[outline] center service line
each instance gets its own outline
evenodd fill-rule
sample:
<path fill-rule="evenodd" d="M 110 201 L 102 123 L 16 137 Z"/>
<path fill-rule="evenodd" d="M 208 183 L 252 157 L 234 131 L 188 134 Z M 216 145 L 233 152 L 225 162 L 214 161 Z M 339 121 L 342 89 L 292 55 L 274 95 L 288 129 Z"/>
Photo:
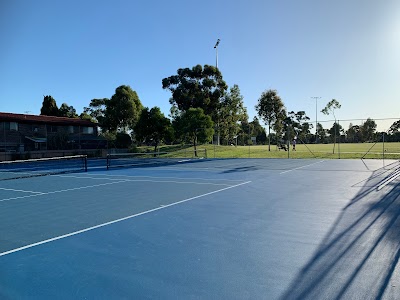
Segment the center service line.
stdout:
<path fill-rule="evenodd" d="M 251 183 L 251 181 L 247 181 L 242 183 L 224 188 L 214 191 L 182 200 L 169 204 L 139 213 L 111 221 L 94 226 L 70 233 L 52 238 L 31 244 L 21 247 L 0 253 L 0 257 L 16 252 L 17 252 L 37 246 L 59 240 L 65 238 L 83 233 L 99 228 L 123 221 L 143 215 L 156 211 L 180 204 L 194 200 L 203 197 L 220 192 L 246 184 Z"/>

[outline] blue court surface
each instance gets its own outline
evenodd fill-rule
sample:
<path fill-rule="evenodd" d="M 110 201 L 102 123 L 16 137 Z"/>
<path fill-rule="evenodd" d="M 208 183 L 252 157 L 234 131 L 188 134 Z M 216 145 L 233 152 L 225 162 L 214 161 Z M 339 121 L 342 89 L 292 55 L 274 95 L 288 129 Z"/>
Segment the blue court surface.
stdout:
<path fill-rule="evenodd" d="M 400 299 L 400 161 L 384 160 L 207 159 L 195 161 L 106 170 L 104 160 L 88 161 L 89 172 L 82 172 L 0 181 L 0 299 L 273 299 Z"/>

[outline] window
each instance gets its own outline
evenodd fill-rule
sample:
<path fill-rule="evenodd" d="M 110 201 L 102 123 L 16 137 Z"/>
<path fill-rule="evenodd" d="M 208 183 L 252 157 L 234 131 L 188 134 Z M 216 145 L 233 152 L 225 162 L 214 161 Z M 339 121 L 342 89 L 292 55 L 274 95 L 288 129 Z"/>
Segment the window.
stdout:
<path fill-rule="evenodd" d="M 48 125 L 47 127 L 47 131 L 50 132 L 57 132 L 58 130 L 57 126 L 52 125 Z"/>
<path fill-rule="evenodd" d="M 94 132 L 94 128 L 92 127 L 83 127 L 83 133 L 86 134 L 93 134 Z"/>
<path fill-rule="evenodd" d="M 72 125 L 68 126 L 68 133 L 69 133 L 71 134 L 76 133 L 74 134 L 79 133 L 79 126 L 70 126 Z"/>
<path fill-rule="evenodd" d="M 16 122 L 1 122 L 0 125 L 0 129 L 3 130 L 9 130 L 18 131 L 18 123 Z"/>
<path fill-rule="evenodd" d="M 18 131 L 18 123 L 16 122 L 10 122 L 10 130 Z"/>

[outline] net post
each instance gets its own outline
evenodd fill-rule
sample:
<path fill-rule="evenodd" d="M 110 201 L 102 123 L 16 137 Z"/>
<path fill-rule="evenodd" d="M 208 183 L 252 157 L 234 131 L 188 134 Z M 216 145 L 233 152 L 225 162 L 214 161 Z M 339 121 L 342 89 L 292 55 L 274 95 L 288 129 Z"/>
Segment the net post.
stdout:
<path fill-rule="evenodd" d="M 106 162 L 106 169 L 109 170 L 110 163 L 109 161 L 110 157 L 109 159 L 110 155 L 108 154 L 107 153 Z"/>
<path fill-rule="evenodd" d="M 87 166 L 87 155 L 85 155 L 84 158 L 84 170 L 86 173 L 88 169 Z"/>
<path fill-rule="evenodd" d="M 205 158 L 209 157 L 207 155 L 207 149 L 205 147 Z"/>

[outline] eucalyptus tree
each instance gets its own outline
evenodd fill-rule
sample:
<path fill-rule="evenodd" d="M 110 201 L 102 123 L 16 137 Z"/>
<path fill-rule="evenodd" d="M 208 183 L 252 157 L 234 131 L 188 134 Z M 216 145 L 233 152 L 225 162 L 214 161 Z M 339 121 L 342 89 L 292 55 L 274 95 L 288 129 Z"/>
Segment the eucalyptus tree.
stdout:
<path fill-rule="evenodd" d="M 263 120 L 268 127 L 268 149 L 270 152 L 270 145 L 271 143 L 270 138 L 271 126 L 278 134 L 282 134 L 283 121 L 286 117 L 286 110 L 283 102 L 276 90 L 269 89 L 262 93 L 255 108 L 257 112 L 259 117 Z"/>
<path fill-rule="evenodd" d="M 139 120 L 136 124 L 134 131 L 136 139 L 146 143 L 152 143 L 154 146 L 154 151 L 156 151 L 160 143 L 164 141 L 169 137 L 171 130 L 171 123 L 169 119 L 164 116 L 159 107 L 154 107 L 150 109 L 146 107 L 142 110 Z"/>
<path fill-rule="evenodd" d="M 240 122 L 244 121 L 248 119 L 247 111 L 244 105 L 242 96 L 238 85 L 234 85 L 229 91 L 223 98 L 221 102 L 219 113 L 219 128 L 222 138 L 226 142 L 231 142 L 237 138 L 238 133 L 240 130 Z"/>
<path fill-rule="evenodd" d="M 206 143 L 211 141 L 214 133 L 214 124 L 209 115 L 204 114 L 204 111 L 200 108 L 189 108 L 188 110 L 182 113 L 174 119 L 173 124 L 174 129 L 177 136 L 179 136 L 182 140 L 186 140 L 190 141 L 193 145 L 195 153 L 195 156 L 197 156 L 197 147 L 198 143 Z"/>
<path fill-rule="evenodd" d="M 197 65 L 191 68 L 181 68 L 177 70 L 177 75 L 173 75 L 162 79 L 162 88 L 168 90 L 172 93 L 172 97 L 170 99 L 170 104 L 177 107 L 180 111 L 185 112 L 192 108 L 201 108 L 205 114 L 211 116 L 214 121 L 217 121 L 221 98 L 225 95 L 228 87 L 224 80 L 220 71 L 213 66 L 207 65 Z"/>
<path fill-rule="evenodd" d="M 332 114 L 334 118 L 335 124 L 337 123 L 335 112 L 336 109 L 340 109 L 341 108 L 341 104 L 335 99 L 331 99 L 333 100 L 329 101 L 321 112 L 326 115 L 328 115 Z M 336 136 L 338 132 L 335 129 L 334 131 L 334 141 L 333 154 L 335 153 L 336 137 Z M 340 127 L 336 126 L 331 127 L 334 128 L 338 129 Z"/>

